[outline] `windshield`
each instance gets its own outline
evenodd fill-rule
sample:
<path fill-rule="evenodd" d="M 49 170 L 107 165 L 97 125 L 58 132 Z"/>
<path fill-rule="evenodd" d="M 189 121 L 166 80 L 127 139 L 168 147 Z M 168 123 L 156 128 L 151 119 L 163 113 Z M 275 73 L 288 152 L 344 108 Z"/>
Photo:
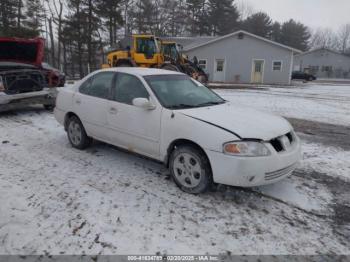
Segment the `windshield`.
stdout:
<path fill-rule="evenodd" d="M 188 108 L 201 107 L 222 104 L 226 101 L 206 87 L 196 82 L 189 77 L 184 75 L 153 75 L 151 76 L 146 76 L 144 77 L 147 82 L 164 107 L 171 109 L 181 109 Z"/>
<path fill-rule="evenodd" d="M 154 38 L 138 38 L 137 41 L 137 53 L 142 53 L 148 55 L 152 55 L 158 52 L 158 49 L 157 44 Z"/>
<path fill-rule="evenodd" d="M 164 55 L 174 60 L 176 60 L 178 57 L 178 51 L 176 45 L 177 44 L 166 44 L 162 46 L 163 52 Z"/>

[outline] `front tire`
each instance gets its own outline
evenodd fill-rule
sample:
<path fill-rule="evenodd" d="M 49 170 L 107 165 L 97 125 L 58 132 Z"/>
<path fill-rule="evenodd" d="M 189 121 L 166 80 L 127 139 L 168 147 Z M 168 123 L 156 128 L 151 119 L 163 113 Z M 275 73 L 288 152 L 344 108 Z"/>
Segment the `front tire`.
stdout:
<path fill-rule="evenodd" d="M 81 122 L 78 117 L 74 116 L 73 116 L 69 118 L 67 125 L 67 132 L 68 138 L 72 146 L 75 148 L 82 150 L 86 148 L 91 144 L 92 140 L 91 138 L 87 136 L 86 132 Z"/>
<path fill-rule="evenodd" d="M 166 70 L 177 72 L 180 72 L 179 68 L 175 65 L 171 64 L 165 64 L 161 66 L 161 69 Z"/>
<path fill-rule="evenodd" d="M 170 157 L 170 162 L 169 164 L 171 176 L 179 188 L 185 192 L 192 194 L 198 194 L 206 192 L 210 188 L 212 184 L 212 173 L 209 161 L 204 153 L 203 153 L 195 147 L 187 145 L 176 147 L 172 153 Z"/>

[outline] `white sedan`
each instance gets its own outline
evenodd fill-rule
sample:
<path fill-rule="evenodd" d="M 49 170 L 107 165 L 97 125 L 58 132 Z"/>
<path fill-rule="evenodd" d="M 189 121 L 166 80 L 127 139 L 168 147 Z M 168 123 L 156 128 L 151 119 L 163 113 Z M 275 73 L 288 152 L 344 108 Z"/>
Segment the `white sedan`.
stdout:
<path fill-rule="evenodd" d="M 276 182 L 290 175 L 296 167 L 301 156 L 300 141 L 290 124 L 283 118 L 253 110 L 226 101 L 200 83 L 181 73 L 157 69 L 135 68 L 115 68 L 93 72 L 73 86 L 61 89 L 56 100 L 55 117 L 64 127 L 67 132 L 69 140 L 73 147 L 83 149 L 90 145 L 92 139 L 103 141 L 162 162 L 168 167 L 175 182 L 185 192 L 198 194 L 205 191 L 214 183 L 245 187 L 259 186 Z"/>

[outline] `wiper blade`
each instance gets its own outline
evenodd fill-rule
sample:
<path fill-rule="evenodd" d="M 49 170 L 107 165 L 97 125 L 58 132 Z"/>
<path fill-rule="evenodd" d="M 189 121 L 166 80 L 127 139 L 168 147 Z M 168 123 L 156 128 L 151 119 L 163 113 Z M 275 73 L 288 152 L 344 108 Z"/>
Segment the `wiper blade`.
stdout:
<path fill-rule="evenodd" d="M 186 104 L 180 104 L 176 105 L 170 106 L 171 109 L 179 109 L 192 108 L 197 106 Z"/>
<path fill-rule="evenodd" d="M 201 107 L 213 105 L 218 105 L 226 103 L 224 102 L 226 101 L 222 101 L 220 102 L 210 102 L 202 103 L 195 106 L 197 107 Z"/>

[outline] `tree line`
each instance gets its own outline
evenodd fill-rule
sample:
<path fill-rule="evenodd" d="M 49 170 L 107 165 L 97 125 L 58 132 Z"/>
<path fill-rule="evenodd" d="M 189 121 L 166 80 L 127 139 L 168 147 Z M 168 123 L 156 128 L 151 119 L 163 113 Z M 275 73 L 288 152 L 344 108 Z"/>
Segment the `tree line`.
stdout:
<path fill-rule="evenodd" d="M 325 34 L 313 32 L 305 25 L 299 22 L 292 20 L 282 23 L 272 20 L 266 13 L 254 11 L 242 1 L 228 0 L 0 0 L 0 36 L 34 37 L 41 36 L 46 39 L 46 60 L 54 66 L 60 68 L 70 75 L 82 77 L 89 71 L 99 68 L 105 56 L 105 51 L 108 46 L 112 46 L 126 34 L 137 33 L 154 34 L 158 36 L 221 36 L 242 29 L 258 35 L 304 51 L 328 42 L 321 37 Z M 338 39 L 337 49 L 347 53 L 349 48 L 350 30 L 349 35 L 343 34 L 342 40 Z"/>

